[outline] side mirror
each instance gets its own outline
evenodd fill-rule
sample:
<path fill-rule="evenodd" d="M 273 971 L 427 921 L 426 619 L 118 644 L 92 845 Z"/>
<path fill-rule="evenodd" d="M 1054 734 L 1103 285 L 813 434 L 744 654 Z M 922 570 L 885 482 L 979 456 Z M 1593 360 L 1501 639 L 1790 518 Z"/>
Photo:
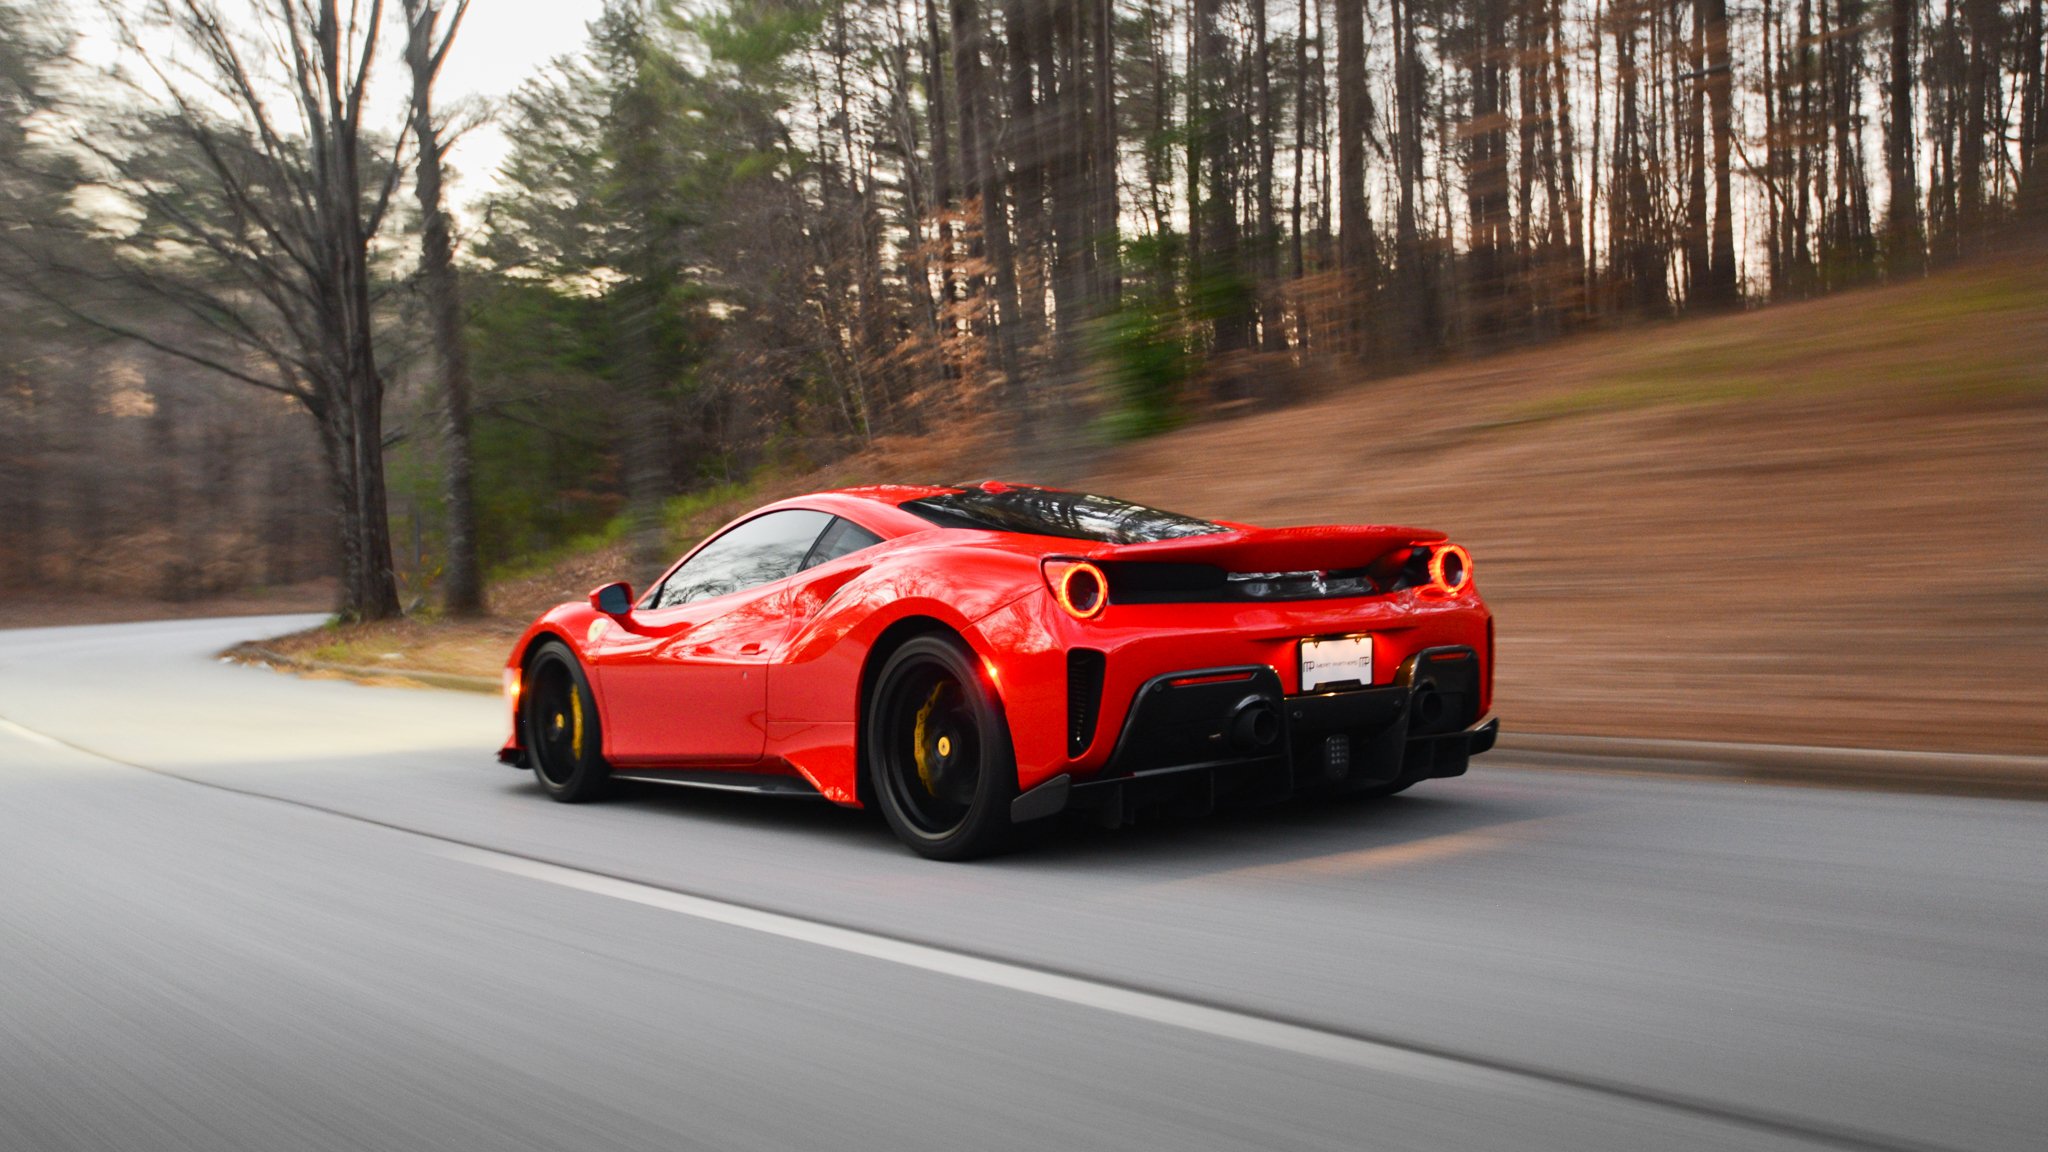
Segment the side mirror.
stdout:
<path fill-rule="evenodd" d="M 624 582 L 615 582 L 593 590 L 589 595 L 589 603 L 599 612 L 615 618 L 627 616 L 632 610 L 633 605 L 631 586 Z"/>

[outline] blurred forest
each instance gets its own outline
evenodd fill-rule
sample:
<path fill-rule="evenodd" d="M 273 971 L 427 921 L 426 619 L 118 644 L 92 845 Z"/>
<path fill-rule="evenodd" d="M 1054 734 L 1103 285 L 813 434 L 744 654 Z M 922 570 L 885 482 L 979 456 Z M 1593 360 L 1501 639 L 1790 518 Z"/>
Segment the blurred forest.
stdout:
<path fill-rule="evenodd" d="M 62 7 L 0 0 L 0 573 L 8 590 L 53 582 L 179 598 L 332 574 L 344 615 L 374 620 L 441 595 L 452 612 L 479 611 L 485 575 L 597 536 L 658 558 L 680 500 L 778 468 L 969 424 L 1000 430 L 1013 472 L 1058 472 L 1079 455 L 1212 413 L 1288 403 L 1332 384 L 1603 327 L 1752 306 L 1926 274 L 2048 214 L 2042 0 L 894 0 L 610 0 L 588 37 L 494 110 L 433 99 L 438 64 L 459 42 L 465 0 L 119 0 Z M 446 146 L 487 114 L 510 136 L 511 156 L 462 218 L 446 206 Z"/>

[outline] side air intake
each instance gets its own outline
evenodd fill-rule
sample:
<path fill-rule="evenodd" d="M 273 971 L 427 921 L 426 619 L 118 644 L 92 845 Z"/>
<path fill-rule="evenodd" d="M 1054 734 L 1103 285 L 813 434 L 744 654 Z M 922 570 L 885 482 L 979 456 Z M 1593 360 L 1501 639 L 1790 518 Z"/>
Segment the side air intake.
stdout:
<path fill-rule="evenodd" d="M 1106 662 L 1104 652 L 1087 649 L 1073 649 L 1068 653 L 1067 724 L 1069 756 L 1077 757 L 1084 753 L 1093 741 L 1099 716 Z"/>

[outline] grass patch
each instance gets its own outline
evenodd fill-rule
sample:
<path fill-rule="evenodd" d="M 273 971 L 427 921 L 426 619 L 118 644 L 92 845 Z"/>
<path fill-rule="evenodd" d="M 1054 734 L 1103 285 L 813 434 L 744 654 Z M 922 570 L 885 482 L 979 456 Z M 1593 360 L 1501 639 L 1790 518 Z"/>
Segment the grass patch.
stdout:
<path fill-rule="evenodd" d="M 1911 284 L 1854 292 L 1803 304 L 1634 332 L 1626 346 L 1594 354 L 1574 365 L 1570 384 L 1508 405 L 1492 422 L 1507 425 L 1650 407 L 1719 405 L 1850 391 L 1891 391 L 1942 400 L 2003 399 L 2048 392 L 2048 367 L 2035 354 L 2048 310 L 2048 279 L 2030 270 L 2007 267 L 1948 274 Z"/>
<path fill-rule="evenodd" d="M 486 576 L 491 583 L 520 579 L 541 573 L 572 557 L 600 550 L 616 543 L 624 537 L 627 529 L 627 519 L 623 514 L 614 517 L 598 530 L 574 537 L 558 545 L 492 567 Z"/>
<path fill-rule="evenodd" d="M 732 482 L 670 498 L 664 503 L 663 514 L 664 529 L 671 543 L 681 547 L 692 546 L 711 530 L 730 519 L 728 506 L 744 500 L 759 488 L 758 477 L 742 482 Z"/>

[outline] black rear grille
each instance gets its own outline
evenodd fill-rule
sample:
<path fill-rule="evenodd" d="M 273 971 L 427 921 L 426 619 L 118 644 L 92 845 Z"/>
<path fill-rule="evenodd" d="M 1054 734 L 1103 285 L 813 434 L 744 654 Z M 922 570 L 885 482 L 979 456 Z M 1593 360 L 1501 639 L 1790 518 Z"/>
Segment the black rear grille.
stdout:
<path fill-rule="evenodd" d="M 1365 568 L 1320 571 L 1234 572 L 1213 565 L 1158 562 L 1125 562 L 1105 561 L 1098 563 L 1108 579 L 1111 603 L 1200 603 L 1307 600 L 1370 596 L 1388 590 Z"/>
<path fill-rule="evenodd" d="M 1077 757 L 1084 753 L 1093 741 L 1098 722 L 1106 662 L 1104 652 L 1086 649 L 1073 649 L 1068 653 L 1067 724 L 1069 755 Z"/>

